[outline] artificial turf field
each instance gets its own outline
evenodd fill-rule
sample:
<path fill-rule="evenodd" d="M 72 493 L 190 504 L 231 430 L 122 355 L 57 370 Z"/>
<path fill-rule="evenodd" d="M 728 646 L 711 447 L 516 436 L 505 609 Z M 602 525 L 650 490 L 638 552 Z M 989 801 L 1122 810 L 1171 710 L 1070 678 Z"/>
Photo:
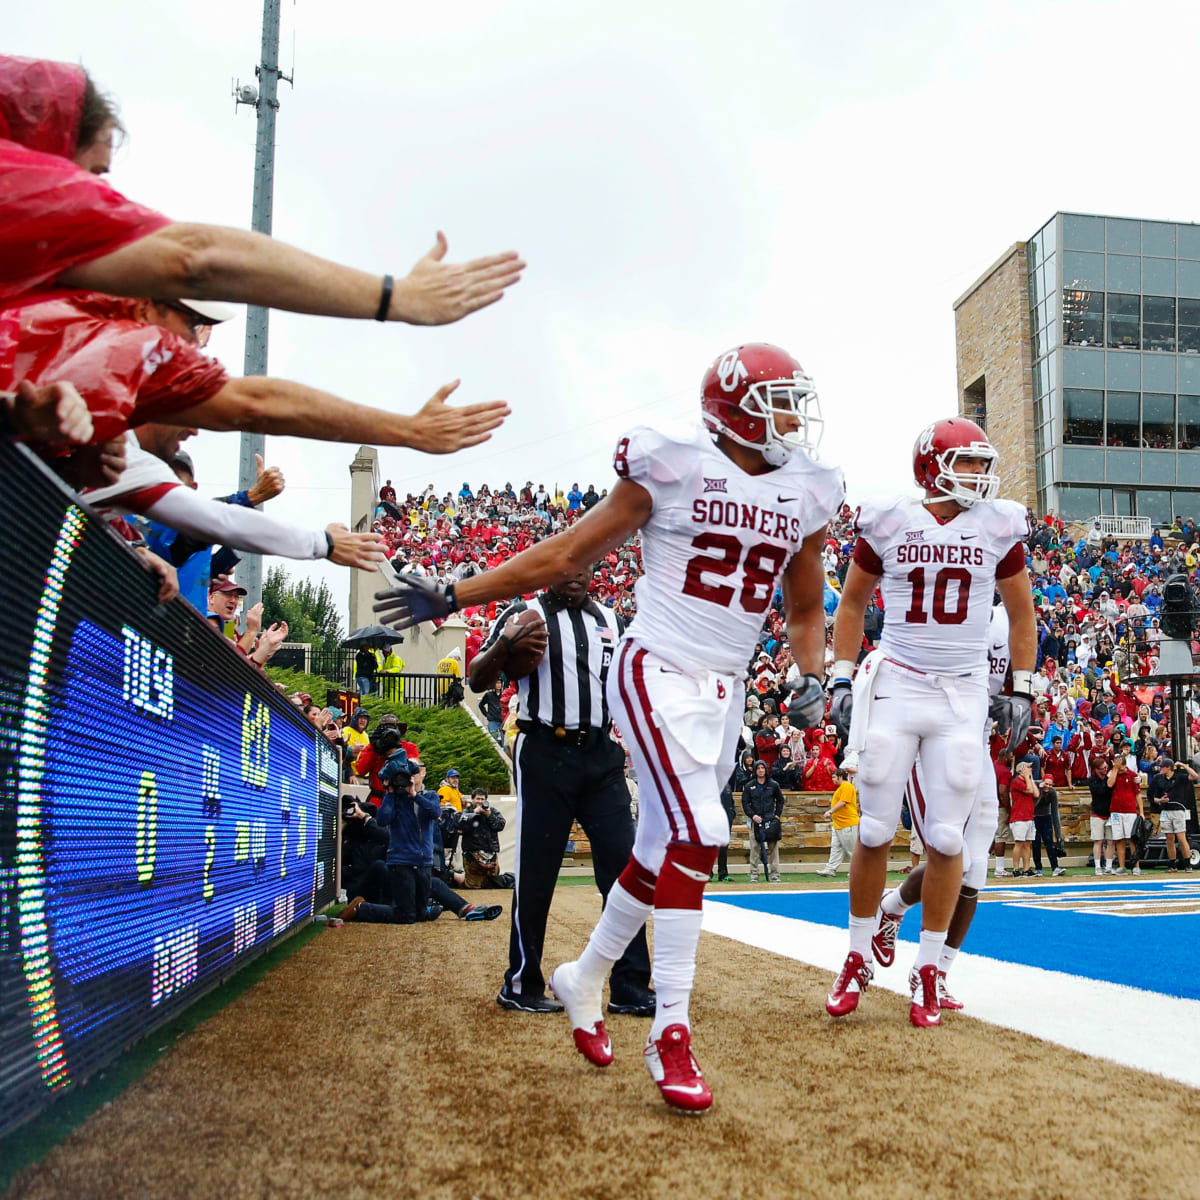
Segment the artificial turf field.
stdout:
<path fill-rule="evenodd" d="M 13 1181 L 12 1197 L 418 1197 L 493 1200 L 522 1196 L 635 1200 L 640 1197 L 839 1197 L 955 1198 L 1086 1197 L 1090 1200 L 1200 1196 L 1200 1090 L 955 1014 L 937 1031 L 911 1029 L 905 999 L 873 988 L 858 1014 L 836 1023 L 822 1009 L 830 973 L 714 933 L 702 936 L 693 1013 L 696 1050 L 717 1098 L 713 1111 L 698 1120 L 669 1114 L 640 1062 L 647 1021 L 625 1017 L 609 1018 L 617 1061 L 601 1072 L 575 1054 L 564 1017 L 505 1013 L 493 1002 L 507 954 L 508 916 L 492 923 L 439 922 L 419 927 L 347 926 L 317 936 L 175 1045 L 144 1075 Z M 589 932 L 600 903 L 591 886 L 560 887 L 548 933 L 547 960 L 573 957 Z M 1156 1021 L 1154 995 L 1146 993 L 1144 1022 Z"/>

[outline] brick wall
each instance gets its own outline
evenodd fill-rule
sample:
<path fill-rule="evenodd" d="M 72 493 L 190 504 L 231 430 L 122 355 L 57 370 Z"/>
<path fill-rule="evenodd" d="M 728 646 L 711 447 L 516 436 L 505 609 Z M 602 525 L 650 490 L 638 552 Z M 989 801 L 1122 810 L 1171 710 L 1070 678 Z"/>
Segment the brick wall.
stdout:
<path fill-rule="evenodd" d="M 981 379 L 986 391 L 986 428 L 990 439 L 1000 453 L 1001 495 L 1036 507 L 1033 400 L 1025 243 L 1017 243 L 955 303 L 956 363 L 959 413 L 974 418 L 974 401 Z"/>

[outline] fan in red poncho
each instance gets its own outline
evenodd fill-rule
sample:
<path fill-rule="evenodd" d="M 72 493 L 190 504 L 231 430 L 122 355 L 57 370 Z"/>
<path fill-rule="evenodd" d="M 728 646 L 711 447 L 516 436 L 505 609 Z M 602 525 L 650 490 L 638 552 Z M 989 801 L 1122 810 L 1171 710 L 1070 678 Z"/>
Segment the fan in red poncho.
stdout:
<path fill-rule="evenodd" d="M 184 338 L 163 327 L 146 323 L 147 301 L 84 293 L 0 313 L 0 390 L 12 389 L 18 380 L 70 379 L 92 412 L 94 444 L 110 440 L 136 425 L 160 420 L 168 413 L 183 411 L 214 397 L 230 379 L 222 366 Z"/>
<path fill-rule="evenodd" d="M 69 64 L 0 55 L 0 308 L 64 292 L 53 282 L 70 268 L 114 252 L 172 223 L 164 215 L 130 201 L 91 172 L 105 169 L 107 155 L 94 153 L 114 131 L 115 119 L 105 128 L 97 129 L 87 145 L 79 145 L 86 96 L 95 95 L 83 68 Z"/>

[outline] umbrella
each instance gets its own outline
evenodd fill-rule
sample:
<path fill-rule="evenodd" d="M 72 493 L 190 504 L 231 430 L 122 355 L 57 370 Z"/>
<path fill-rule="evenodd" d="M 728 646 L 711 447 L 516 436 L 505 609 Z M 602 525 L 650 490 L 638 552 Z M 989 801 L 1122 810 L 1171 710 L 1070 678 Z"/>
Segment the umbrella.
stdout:
<path fill-rule="evenodd" d="M 404 640 L 403 635 L 395 630 L 387 628 L 381 625 L 370 625 L 354 631 L 342 641 L 342 647 L 358 647 L 387 648 Z"/>

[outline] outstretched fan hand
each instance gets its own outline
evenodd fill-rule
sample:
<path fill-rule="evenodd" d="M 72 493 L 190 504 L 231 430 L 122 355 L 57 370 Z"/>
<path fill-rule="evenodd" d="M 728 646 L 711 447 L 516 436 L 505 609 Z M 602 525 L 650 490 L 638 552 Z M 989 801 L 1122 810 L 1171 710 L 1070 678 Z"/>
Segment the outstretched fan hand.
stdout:
<path fill-rule="evenodd" d="M 458 609 L 453 584 L 442 584 L 436 580 L 414 575 L 399 576 L 395 587 L 376 592 L 374 609 L 383 624 L 398 630 L 408 629 L 428 621 L 444 618 Z"/>

